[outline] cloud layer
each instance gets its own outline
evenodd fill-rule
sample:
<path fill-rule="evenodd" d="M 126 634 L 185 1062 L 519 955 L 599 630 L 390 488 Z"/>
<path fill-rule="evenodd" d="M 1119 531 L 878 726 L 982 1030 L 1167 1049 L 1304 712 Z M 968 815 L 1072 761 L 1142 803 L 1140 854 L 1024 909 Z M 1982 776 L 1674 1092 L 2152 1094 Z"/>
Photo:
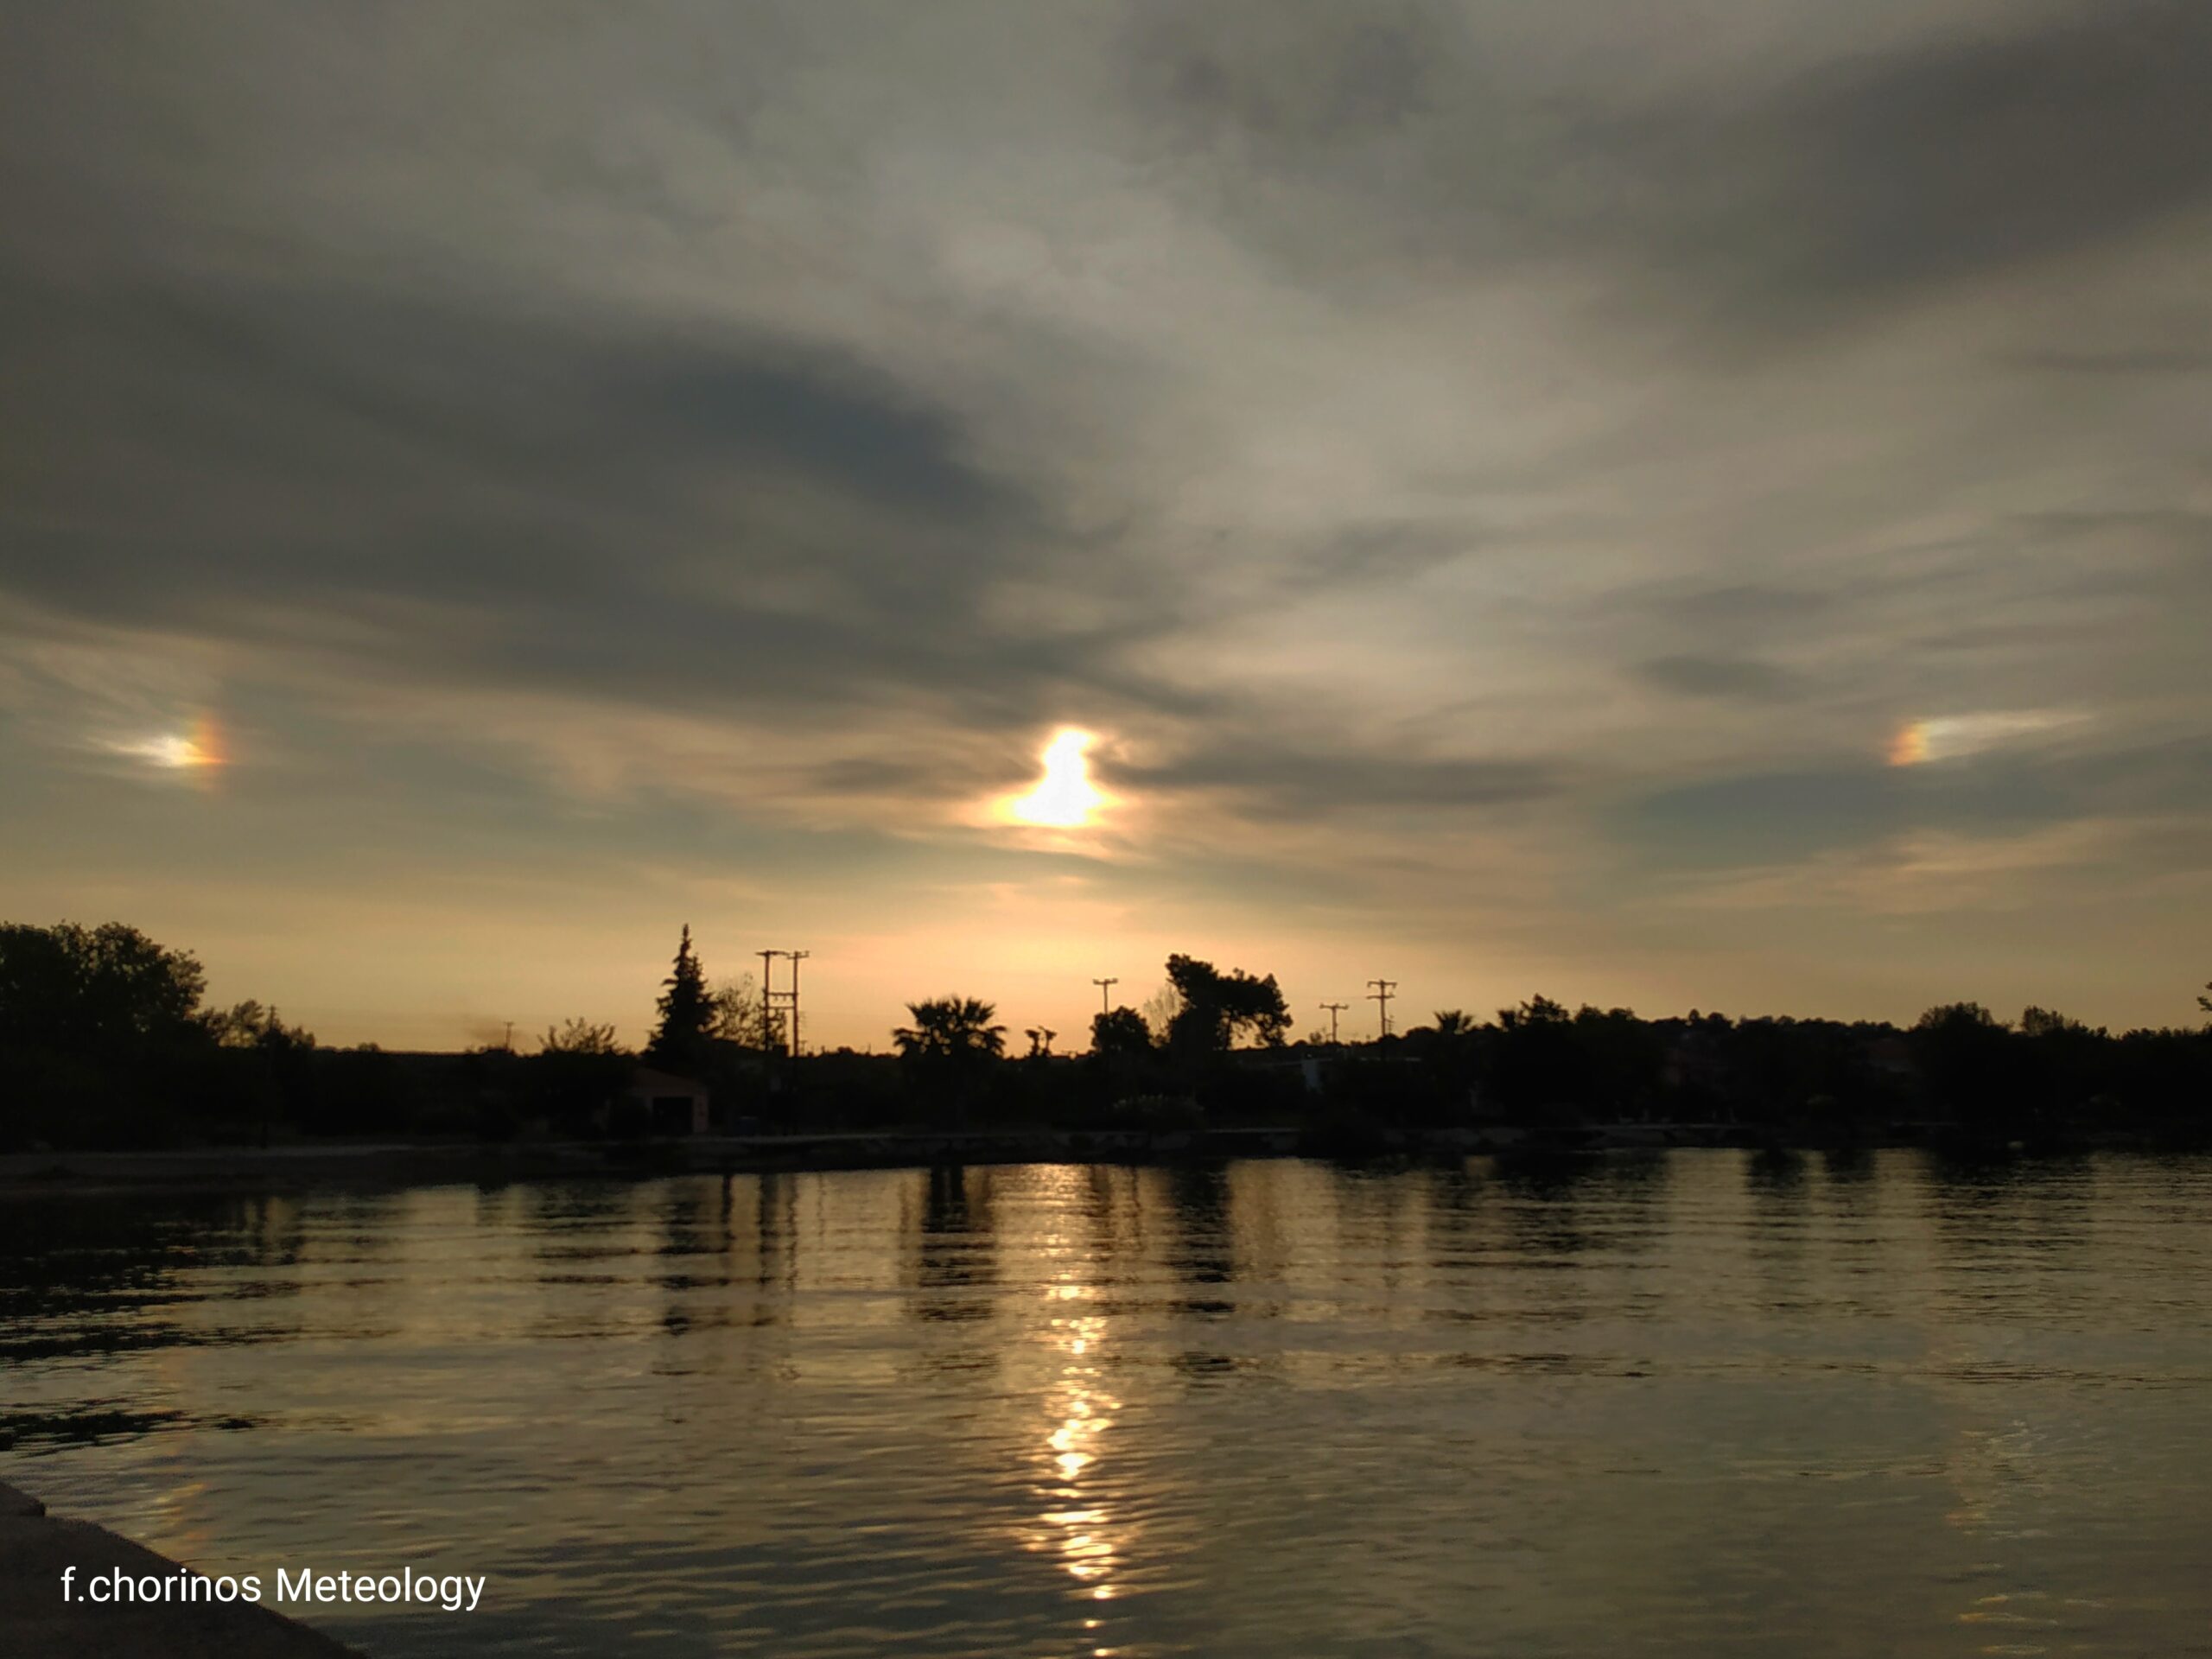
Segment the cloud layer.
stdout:
<path fill-rule="evenodd" d="M 1163 938 L 1314 978 L 1399 970 L 1440 1004 L 1524 994 L 1905 1015 L 1937 994 L 2064 1002 L 2110 1020 L 2185 1018 L 2212 907 L 2202 640 L 2212 616 L 2212 304 L 2199 278 L 2212 249 L 2212 22 L 2198 5 L 1704 0 L 1663 15 L 1616 3 L 1265 5 L 542 8 L 16 7 L 0 22 L 0 746 L 8 911 L 164 919 L 341 1032 L 425 1014 L 393 953 L 351 980 L 314 948 L 335 916 L 423 890 L 473 893 L 453 986 L 522 1001 L 501 937 L 587 889 L 579 955 L 649 963 L 671 920 L 715 906 L 734 958 L 772 928 L 819 940 L 827 1036 L 865 1040 L 944 976 L 1077 1020 L 1090 970 L 1145 975 Z M 1099 732 L 1098 777 L 1128 806 L 1088 841 L 1026 845 L 976 823 L 1063 723 Z M 134 771 L 122 748 L 214 719 L 233 763 L 200 789 Z M 969 904 L 994 918 L 969 956 L 930 943 Z M 1944 736 L 1904 769 L 1885 765 L 1910 731 Z"/>

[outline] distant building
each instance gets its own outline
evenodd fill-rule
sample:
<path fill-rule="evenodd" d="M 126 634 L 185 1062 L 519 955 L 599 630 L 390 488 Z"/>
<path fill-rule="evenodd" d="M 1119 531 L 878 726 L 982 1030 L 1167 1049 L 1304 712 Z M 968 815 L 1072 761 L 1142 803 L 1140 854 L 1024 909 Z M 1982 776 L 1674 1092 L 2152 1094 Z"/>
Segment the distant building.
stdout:
<path fill-rule="evenodd" d="M 710 1093 L 700 1081 L 642 1066 L 636 1069 L 620 1103 L 626 1117 L 645 1126 L 650 1134 L 672 1135 L 704 1135 L 710 1127 Z"/>

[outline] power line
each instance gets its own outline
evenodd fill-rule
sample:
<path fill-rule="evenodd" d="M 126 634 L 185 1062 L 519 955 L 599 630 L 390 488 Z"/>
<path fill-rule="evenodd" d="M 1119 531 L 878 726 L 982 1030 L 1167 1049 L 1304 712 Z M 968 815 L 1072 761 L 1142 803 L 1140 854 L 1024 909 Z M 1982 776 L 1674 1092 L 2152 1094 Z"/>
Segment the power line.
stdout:
<path fill-rule="evenodd" d="M 1338 1014 L 1351 1005 L 1340 1002 L 1325 1002 L 1319 1006 L 1332 1014 L 1331 1040 L 1332 1046 L 1339 1046 L 1338 1029 Z"/>
<path fill-rule="evenodd" d="M 1370 993 L 1366 1000 L 1376 1000 L 1379 1006 L 1381 1036 L 1387 1039 L 1390 1034 L 1388 1005 L 1399 982 L 1378 978 L 1365 982 L 1377 988 Z"/>

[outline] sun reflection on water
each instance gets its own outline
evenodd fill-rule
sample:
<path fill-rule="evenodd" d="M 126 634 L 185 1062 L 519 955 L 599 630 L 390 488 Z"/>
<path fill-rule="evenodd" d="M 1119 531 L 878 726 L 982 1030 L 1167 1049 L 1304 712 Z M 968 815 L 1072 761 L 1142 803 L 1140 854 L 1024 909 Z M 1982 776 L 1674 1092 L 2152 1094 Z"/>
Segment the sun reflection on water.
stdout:
<path fill-rule="evenodd" d="M 1116 1507 L 1114 1484 L 1103 1477 L 1107 1439 L 1123 1402 L 1107 1389 L 1104 1347 L 1109 1331 L 1109 1318 L 1095 1306 L 1098 1291 L 1065 1274 L 1044 1291 L 1052 1312 L 1045 1323 L 1045 1339 L 1058 1363 L 1044 1396 L 1045 1419 L 1039 1490 L 1045 1504 L 1027 1547 L 1055 1556 L 1076 1597 L 1093 1604 L 1113 1601 L 1122 1591 L 1117 1579 L 1126 1562 L 1131 1531 Z M 1085 1636 L 1093 1640 L 1103 1622 L 1094 1618 L 1084 1620 Z M 1094 1656 L 1111 1651 L 1096 1646 Z"/>

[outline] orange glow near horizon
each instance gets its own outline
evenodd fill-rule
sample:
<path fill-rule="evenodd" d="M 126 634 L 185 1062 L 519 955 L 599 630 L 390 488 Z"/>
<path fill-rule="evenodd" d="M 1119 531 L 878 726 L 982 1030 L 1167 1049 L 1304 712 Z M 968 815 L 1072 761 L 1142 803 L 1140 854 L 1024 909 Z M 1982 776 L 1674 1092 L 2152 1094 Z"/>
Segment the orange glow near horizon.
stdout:
<path fill-rule="evenodd" d="M 1014 822 L 1049 829 L 1074 829 L 1090 826 L 1097 812 L 1113 803 L 1090 779 L 1088 751 L 1097 741 L 1094 733 L 1071 727 L 1059 728 L 1039 756 L 1043 776 L 1028 792 L 1005 804 L 1005 815 Z"/>

